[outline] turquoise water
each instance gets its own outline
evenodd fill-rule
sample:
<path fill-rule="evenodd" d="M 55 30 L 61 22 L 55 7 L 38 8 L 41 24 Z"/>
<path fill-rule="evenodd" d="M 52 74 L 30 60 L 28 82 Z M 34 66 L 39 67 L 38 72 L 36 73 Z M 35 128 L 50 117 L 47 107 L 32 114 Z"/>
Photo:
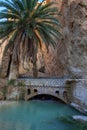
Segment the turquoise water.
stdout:
<path fill-rule="evenodd" d="M 71 130 L 75 130 L 75 128 L 73 129 L 73 125 L 66 123 L 65 123 L 59 119 L 63 118 L 61 117 L 66 117 L 77 114 L 81 114 L 75 110 L 67 105 L 60 102 L 52 101 L 46 101 L 33 100 L 29 101 L 23 101 L 19 102 L 9 105 L 0 107 L 0 130 Z"/>

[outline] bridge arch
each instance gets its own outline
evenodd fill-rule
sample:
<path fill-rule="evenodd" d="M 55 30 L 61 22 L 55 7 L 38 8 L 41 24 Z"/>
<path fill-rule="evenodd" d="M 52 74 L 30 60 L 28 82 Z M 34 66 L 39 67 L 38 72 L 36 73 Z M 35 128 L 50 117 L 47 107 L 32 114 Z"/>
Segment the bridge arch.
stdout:
<path fill-rule="evenodd" d="M 33 97 L 28 98 L 28 100 L 36 99 L 47 100 L 51 100 L 65 102 L 56 96 L 51 94 L 46 94 L 42 93 L 44 94 L 38 94 L 31 96 Z"/>
<path fill-rule="evenodd" d="M 40 87 L 41 88 L 35 87 L 34 88 L 28 87 L 27 90 L 27 92 L 25 96 L 25 100 L 30 100 L 34 98 L 42 99 L 42 100 L 46 98 L 48 99 L 52 99 L 51 98 L 56 100 L 60 100 L 66 103 L 67 103 L 67 97 L 66 99 L 67 93 L 66 91 L 63 91 L 62 95 L 61 92 L 58 90 L 53 90 L 53 92 L 50 88 L 49 90 L 47 89 L 42 88 Z"/>

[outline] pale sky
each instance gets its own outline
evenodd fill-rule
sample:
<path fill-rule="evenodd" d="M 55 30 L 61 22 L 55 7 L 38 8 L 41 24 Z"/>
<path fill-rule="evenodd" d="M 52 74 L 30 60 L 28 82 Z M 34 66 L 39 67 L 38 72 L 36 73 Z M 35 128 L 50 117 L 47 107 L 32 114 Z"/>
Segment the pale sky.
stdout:
<path fill-rule="evenodd" d="M 0 7 L 0 10 L 4 8 Z M 43 0 L 38 0 L 41 2 Z M 0 0 L 0 1 L 4 1 L 5 0 Z"/>

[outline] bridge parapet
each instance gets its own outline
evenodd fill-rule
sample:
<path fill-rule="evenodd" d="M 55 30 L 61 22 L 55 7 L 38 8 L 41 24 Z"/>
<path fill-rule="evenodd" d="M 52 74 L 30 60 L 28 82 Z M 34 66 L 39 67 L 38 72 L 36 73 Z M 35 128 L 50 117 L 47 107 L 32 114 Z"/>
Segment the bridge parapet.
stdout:
<path fill-rule="evenodd" d="M 66 78 L 68 79 L 58 78 L 19 78 L 17 79 L 16 80 L 15 85 L 20 86 L 18 85 L 22 86 L 20 85 L 25 86 L 37 87 L 35 86 L 43 87 L 50 87 L 55 88 L 53 87 L 58 88 L 67 88 L 68 86 L 68 88 L 72 87 L 71 84 L 76 83 L 82 82 L 85 83 L 86 82 L 87 84 L 87 79 L 74 79 Z"/>
<path fill-rule="evenodd" d="M 27 86 L 42 86 L 47 87 L 45 86 L 56 87 L 61 87 L 65 86 L 66 82 L 66 80 L 65 79 L 61 79 L 55 78 L 56 79 L 52 78 L 42 78 L 44 79 L 40 78 L 35 79 L 33 78 L 26 78 L 28 79 L 24 78 L 26 79 L 22 78 L 24 79 L 20 78 L 22 79 L 17 79 L 16 82 L 16 84 L 20 83 L 18 82 L 23 83 Z"/>

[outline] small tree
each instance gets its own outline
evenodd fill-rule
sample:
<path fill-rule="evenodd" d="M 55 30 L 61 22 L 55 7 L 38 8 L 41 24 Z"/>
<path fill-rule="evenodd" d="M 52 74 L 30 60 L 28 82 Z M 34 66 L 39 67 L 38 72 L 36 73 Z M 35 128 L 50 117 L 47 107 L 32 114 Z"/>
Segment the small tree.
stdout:
<path fill-rule="evenodd" d="M 6 0 L 2 2 L 0 2 L 0 8 L 3 7 L 5 8 L 0 11 L 0 39 L 4 39 L 3 40 L 1 44 L 8 39 L 8 43 L 6 44 L 5 51 L 6 52 L 9 50 L 12 54 L 12 58 L 10 72 L 10 77 L 11 79 L 15 79 L 17 77 L 18 73 L 18 67 L 20 59 L 20 52 L 22 55 L 22 59 L 25 60 L 25 58 L 28 62 L 31 58 L 32 59 L 33 67 L 33 74 L 35 78 L 37 75 L 37 63 L 36 65 L 38 48 L 39 46 L 42 50 L 42 44 L 44 44 L 48 50 L 49 45 L 52 45 L 54 48 L 60 35 L 59 28 L 60 28 L 60 24 L 58 20 L 58 15 L 59 15 L 57 7 L 55 2 L 47 3 L 49 4 L 44 4 L 44 1 L 40 3 L 38 3 L 38 0 Z"/>

